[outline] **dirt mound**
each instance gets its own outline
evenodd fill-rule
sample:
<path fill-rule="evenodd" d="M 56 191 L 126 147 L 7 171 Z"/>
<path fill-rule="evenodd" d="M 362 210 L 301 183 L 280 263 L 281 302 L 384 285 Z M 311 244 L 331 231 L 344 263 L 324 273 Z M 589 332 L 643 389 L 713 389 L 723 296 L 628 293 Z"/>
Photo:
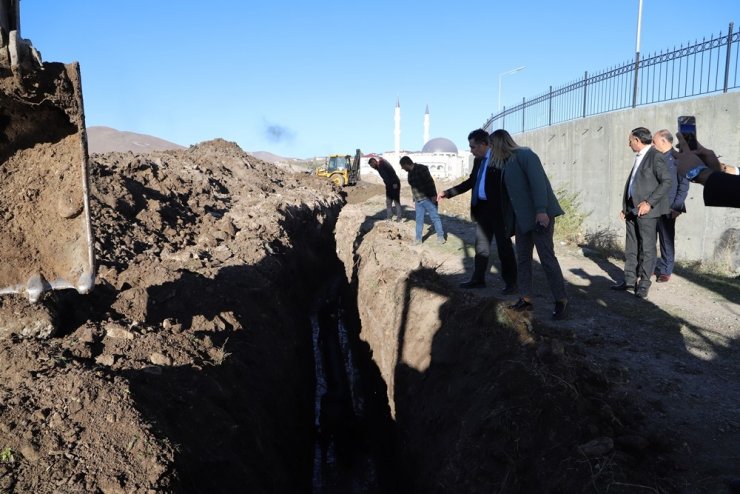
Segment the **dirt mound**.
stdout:
<path fill-rule="evenodd" d="M 257 492 L 293 492 L 302 489 L 309 477 L 312 404 L 310 373 L 292 371 L 302 365 L 311 370 L 310 337 L 298 331 L 308 324 L 304 316 L 311 295 L 295 280 L 318 276 L 323 262 L 295 254 L 297 245 L 308 252 L 325 249 L 342 198 L 326 181 L 289 175 L 244 153 L 236 144 L 217 139 L 182 150 L 147 154 L 113 153 L 92 156 L 92 211 L 99 273 L 96 290 L 86 297 L 65 290 L 45 297 L 43 305 L 61 331 L 51 340 L 20 339 L 8 333 L 0 349 L 2 379 L 0 394 L 0 489 L 4 492 L 200 492 L 207 489 L 230 493 L 250 486 Z M 34 313 L 21 298 L 3 298 L 3 308 L 21 317 Z"/>

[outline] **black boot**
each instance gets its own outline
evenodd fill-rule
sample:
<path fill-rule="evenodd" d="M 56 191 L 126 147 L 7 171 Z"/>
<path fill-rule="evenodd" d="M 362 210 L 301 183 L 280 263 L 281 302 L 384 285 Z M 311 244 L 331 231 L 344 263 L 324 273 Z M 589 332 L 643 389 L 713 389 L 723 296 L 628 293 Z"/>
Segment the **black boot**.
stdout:
<path fill-rule="evenodd" d="M 461 288 L 469 289 L 474 288 L 483 288 L 486 286 L 485 279 L 485 274 L 488 268 L 488 258 L 476 254 L 474 261 L 474 271 L 470 280 L 459 284 Z"/>

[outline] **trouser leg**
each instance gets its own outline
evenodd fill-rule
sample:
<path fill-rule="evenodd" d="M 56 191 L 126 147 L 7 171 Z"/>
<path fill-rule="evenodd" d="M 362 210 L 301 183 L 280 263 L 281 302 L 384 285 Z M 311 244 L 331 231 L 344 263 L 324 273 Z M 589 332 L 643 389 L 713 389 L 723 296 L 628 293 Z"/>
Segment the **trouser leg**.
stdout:
<path fill-rule="evenodd" d="M 441 220 L 436 205 L 431 201 L 425 201 L 427 205 L 427 211 L 434 226 L 435 232 L 438 238 L 444 239 L 444 232 Z"/>
<path fill-rule="evenodd" d="M 396 210 L 397 219 L 400 220 L 402 217 L 402 210 L 401 205 L 399 200 L 395 200 L 395 204 Z"/>
<path fill-rule="evenodd" d="M 494 222 L 493 229 L 496 241 L 498 255 L 501 265 L 501 272 L 503 280 L 507 286 L 517 284 L 517 263 L 512 242 L 510 236 L 506 233 L 503 222 L 503 218 L 496 218 Z"/>
<path fill-rule="evenodd" d="M 416 224 L 416 241 L 418 242 L 422 241 L 425 209 L 423 205 L 419 202 L 415 202 Z"/>
<path fill-rule="evenodd" d="M 521 297 L 531 299 L 533 293 L 532 280 L 532 254 L 534 246 L 534 232 L 523 233 L 518 231 L 516 233 L 516 248 L 518 288 Z"/>
<path fill-rule="evenodd" d="M 625 220 L 626 233 L 625 242 L 625 256 L 624 279 L 627 285 L 632 286 L 636 283 L 637 279 L 638 257 L 638 235 L 636 223 L 636 218 L 630 214 Z"/>
<path fill-rule="evenodd" d="M 674 266 L 675 254 L 674 246 L 675 232 L 675 219 L 665 215 L 658 218 L 658 233 L 660 249 L 660 257 L 656 262 L 655 272 L 658 274 L 671 275 Z"/>
<path fill-rule="evenodd" d="M 561 268 L 554 252 L 554 245 L 553 241 L 555 218 L 550 218 L 550 223 L 543 233 L 533 233 L 534 239 L 534 243 L 542 266 L 545 272 L 551 292 L 555 301 L 561 301 L 567 299 L 565 284 Z"/>
<path fill-rule="evenodd" d="M 484 281 L 488 269 L 490 253 L 490 245 L 493 237 L 493 233 L 489 225 L 480 220 L 476 220 L 475 256 L 474 269 L 472 280 L 479 281 Z"/>
<path fill-rule="evenodd" d="M 392 220 L 392 208 L 391 210 L 393 199 L 387 196 L 386 197 L 386 218 L 390 220 L 391 218 Z"/>
<path fill-rule="evenodd" d="M 659 218 L 648 218 L 642 217 L 637 219 L 636 224 L 639 241 L 638 242 L 639 246 L 640 260 L 637 271 L 639 286 L 648 288 L 651 284 L 650 278 L 654 271 L 656 260 L 657 222 Z"/>

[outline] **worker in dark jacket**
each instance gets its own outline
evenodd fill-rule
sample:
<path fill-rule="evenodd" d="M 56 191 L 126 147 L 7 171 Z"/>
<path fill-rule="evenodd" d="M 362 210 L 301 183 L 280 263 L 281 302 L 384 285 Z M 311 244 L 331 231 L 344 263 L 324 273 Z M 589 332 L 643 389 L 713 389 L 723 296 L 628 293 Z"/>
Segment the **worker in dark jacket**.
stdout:
<path fill-rule="evenodd" d="M 428 214 L 433 224 L 439 243 L 445 243 L 445 236 L 437 208 L 437 193 L 435 184 L 428 167 L 422 164 L 415 164 L 409 156 L 403 156 L 400 161 L 401 168 L 408 173 L 408 181 L 411 188 L 416 210 L 416 230 L 415 243 L 421 243 L 425 213 Z"/>
<path fill-rule="evenodd" d="M 396 216 L 396 221 L 401 221 L 402 215 L 402 211 L 400 203 L 400 181 L 393 167 L 389 162 L 382 158 L 376 158 L 374 157 L 369 160 L 369 165 L 379 173 L 384 182 L 386 189 L 386 203 L 387 219 L 392 221 L 393 215 L 392 207 L 395 202 Z"/>

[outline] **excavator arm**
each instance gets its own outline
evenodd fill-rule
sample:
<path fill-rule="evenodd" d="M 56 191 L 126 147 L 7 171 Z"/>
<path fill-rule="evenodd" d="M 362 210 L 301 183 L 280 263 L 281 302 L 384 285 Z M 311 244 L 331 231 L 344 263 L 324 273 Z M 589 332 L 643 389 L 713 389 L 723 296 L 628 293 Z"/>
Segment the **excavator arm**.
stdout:
<path fill-rule="evenodd" d="M 75 62 L 68 64 L 44 62 L 29 40 L 23 39 L 20 34 L 19 0 L 0 0 L 0 221 L 0 294 L 25 293 L 31 301 L 36 301 L 45 290 L 73 288 L 84 294 L 93 288 L 95 273 L 92 231 L 90 220 L 88 182 L 89 167 L 79 64 Z"/>

